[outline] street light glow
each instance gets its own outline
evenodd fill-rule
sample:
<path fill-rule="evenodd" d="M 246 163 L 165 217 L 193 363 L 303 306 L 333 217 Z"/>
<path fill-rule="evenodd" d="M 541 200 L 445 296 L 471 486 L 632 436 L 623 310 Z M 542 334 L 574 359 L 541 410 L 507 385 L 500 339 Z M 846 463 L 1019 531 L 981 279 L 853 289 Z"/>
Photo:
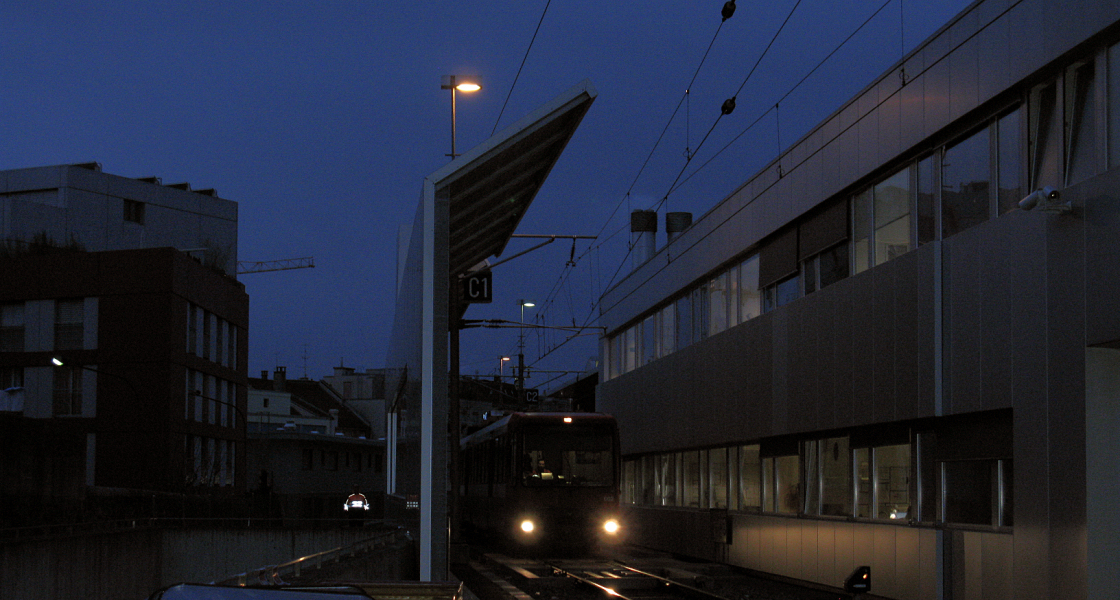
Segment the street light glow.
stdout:
<path fill-rule="evenodd" d="M 464 92 L 473 92 L 478 91 L 482 88 L 479 84 L 471 82 L 465 82 L 459 84 L 455 86 L 457 90 Z"/>

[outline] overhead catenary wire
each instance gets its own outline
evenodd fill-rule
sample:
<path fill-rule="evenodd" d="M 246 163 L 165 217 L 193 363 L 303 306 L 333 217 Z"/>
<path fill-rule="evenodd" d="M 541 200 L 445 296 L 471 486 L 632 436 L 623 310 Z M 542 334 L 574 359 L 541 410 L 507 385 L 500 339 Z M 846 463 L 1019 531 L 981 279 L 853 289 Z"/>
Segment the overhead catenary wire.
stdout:
<path fill-rule="evenodd" d="M 878 8 L 796 83 L 780 97 L 774 105 L 763 112 L 743 130 L 692 172 L 670 191 L 670 193 L 677 190 L 752 129 L 773 110 L 791 95 L 855 36 L 894 0 L 885 0 Z"/>
<path fill-rule="evenodd" d="M 661 202 L 654 206 L 654 210 L 661 207 L 670 194 L 681 187 L 742 137 L 748 133 L 773 110 L 798 89 L 814 74 L 885 9 L 894 0 L 886 0 L 869 16 L 839 43 L 795 84 L 772 105 L 755 118 L 751 123 L 712 156 L 683 179 L 678 178 L 680 182 L 675 182 Z M 622 267 L 630 257 L 631 252 L 629 249 L 619 262 L 619 267 L 606 285 L 601 287 L 599 295 L 592 303 L 583 327 L 587 327 L 591 321 L 595 310 L 601 302 L 603 293 L 612 285 Z M 606 238 L 602 238 L 602 231 L 606 230 L 607 225 L 615 213 L 611 214 L 606 223 L 601 229 L 596 243 L 591 245 L 584 254 L 597 250 L 610 239 L 625 229 L 625 225 Z M 538 361 L 566 344 L 577 336 L 571 336 L 537 359 Z M 602 269 L 600 264 L 599 271 L 601 281 Z M 749 73 L 743 84 L 749 80 Z M 743 85 L 739 89 L 740 93 Z"/>
<path fill-rule="evenodd" d="M 689 91 L 693 86 L 718 37 L 723 25 L 735 12 L 735 0 L 730 0 L 723 5 L 721 12 L 721 20 L 690 79 L 685 91 L 630 185 L 625 195 L 621 198 L 596 235 L 596 239 L 605 231 L 624 202 L 629 203 L 631 198 L 631 193 L 637 184 L 676 117 L 689 96 Z M 566 268 L 542 305 L 541 314 L 546 312 L 558 293 L 568 273 Z M 579 257 L 572 257 L 568 263 L 577 263 L 591 251 L 591 247 L 586 251 L 581 253 Z M 607 237 L 613 238 L 624 230 L 624 226 Z M 591 309 L 593 314 L 594 303 Z M 617 276 L 617 271 L 612 280 Z"/>
<path fill-rule="evenodd" d="M 528 57 L 548 10 L 551 0 L 547 0 L 539 21 L 524 55 L 520 66 L 510 87 L 509 91 L 500 111 L 491 134 L 492 136 L 497 129 L 516 84 L 525 65 Z"/>

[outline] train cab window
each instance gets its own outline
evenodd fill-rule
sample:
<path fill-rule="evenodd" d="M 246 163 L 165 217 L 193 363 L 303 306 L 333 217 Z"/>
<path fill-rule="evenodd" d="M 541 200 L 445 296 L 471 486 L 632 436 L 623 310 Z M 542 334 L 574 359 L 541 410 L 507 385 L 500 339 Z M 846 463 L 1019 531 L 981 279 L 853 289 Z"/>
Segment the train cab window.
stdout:
<path fill-rule="evenodd" d="M 540 486 L 613 486 L 615 462 L 612 430 L 605 428 L 566 424 L 557 426 L 543 425 L 528 427 L 524 430 L 520 469 L 522 481 L 525 485 Z"/>

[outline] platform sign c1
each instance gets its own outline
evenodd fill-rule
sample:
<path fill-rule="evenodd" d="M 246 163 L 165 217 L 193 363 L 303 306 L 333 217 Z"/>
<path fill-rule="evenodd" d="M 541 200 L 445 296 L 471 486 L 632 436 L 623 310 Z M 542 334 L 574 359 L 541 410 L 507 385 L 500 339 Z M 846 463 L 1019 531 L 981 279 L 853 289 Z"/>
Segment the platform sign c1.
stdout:
<path fill-rule="evenodd" d="M 488 270 L 484 270 L 468 274 L 461 279 L 461 288 L 463 300 L 467 304 L 476 303 L 492 303 L 492 297 L 493 288 L 492 279 L 492 271 Z"/>

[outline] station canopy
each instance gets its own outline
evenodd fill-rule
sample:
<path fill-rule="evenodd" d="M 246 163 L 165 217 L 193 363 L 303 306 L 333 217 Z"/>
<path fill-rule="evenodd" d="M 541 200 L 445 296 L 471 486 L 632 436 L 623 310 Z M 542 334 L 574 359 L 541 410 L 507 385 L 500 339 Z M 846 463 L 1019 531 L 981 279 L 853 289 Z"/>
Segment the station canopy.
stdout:
<path fill-rule="evenodd" d="M 446 193 L 449 200 L 449 275 L 454 276 L 463 274 L 488 257 L 501 255 L 515 230 L 596 96 L 594 88 L 585 80 L 455 160 L 428 178 L 436 187 L 436 196 Z"/>

